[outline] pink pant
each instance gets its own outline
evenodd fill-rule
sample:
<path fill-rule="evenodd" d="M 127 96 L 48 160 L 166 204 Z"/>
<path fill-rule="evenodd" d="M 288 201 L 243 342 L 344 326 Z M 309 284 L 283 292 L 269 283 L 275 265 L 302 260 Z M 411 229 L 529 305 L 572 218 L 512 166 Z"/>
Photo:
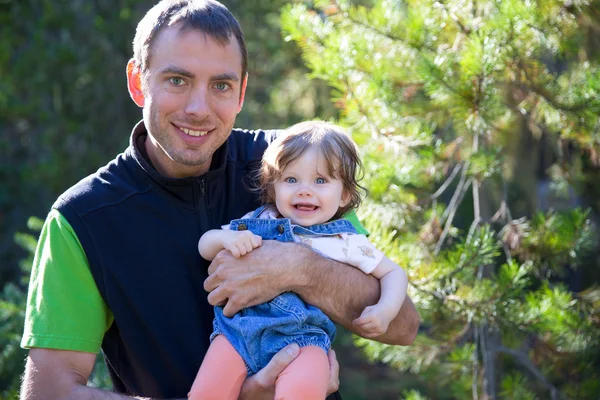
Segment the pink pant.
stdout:
<path fill-rule="evenodd" d="M 212 342 L 201 366 L 188 396 L 192 400 L 237 400 L 243 383 L 247 375 L 247 371 L 244 361 L 229 342 L 223 335 L 219 335 Z M 299 356 L 281 372 L 276 381 L 275 390 L 275 400 L 325 400 L 329 378 L 329 363 L 327 355 L 321 348 L 314 346 L 301 347 Z"/>

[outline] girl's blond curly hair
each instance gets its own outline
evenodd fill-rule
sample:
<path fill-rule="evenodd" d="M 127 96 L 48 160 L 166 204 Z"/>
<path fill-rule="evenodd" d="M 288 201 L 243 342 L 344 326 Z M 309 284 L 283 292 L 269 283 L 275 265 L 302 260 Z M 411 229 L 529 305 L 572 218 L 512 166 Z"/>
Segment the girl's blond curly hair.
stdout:
<path fill-rule="evenodd" d="M 344 190 L 350 195 L 350 200 L 346 206 L 340 208 L 332 219 L 338 219 L 359 206 L 367 190 L 358 183 L 363 177 L 363 169 L 357 146 L 350 136 L 340 127 L 333 124 L 321 121 L 308 121 L 293 125 L 287 129 L 268 147 L 263 156 L 261 167 L 258 172 L 258 190 L 262 204 L 275 204 L 275 196 L 274 185 L 281 176 L 288 165 L 297 159 L 308 149 L 316 146 L 325 160 L 328 169 L 327 174 L 342 181 Z"/>

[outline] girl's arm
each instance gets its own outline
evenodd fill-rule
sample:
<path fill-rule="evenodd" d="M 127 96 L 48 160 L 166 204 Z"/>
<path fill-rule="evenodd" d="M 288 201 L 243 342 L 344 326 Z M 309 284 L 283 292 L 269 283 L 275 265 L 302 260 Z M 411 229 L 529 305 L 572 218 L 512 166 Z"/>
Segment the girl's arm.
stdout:
<path fill-rule="evenodd" d="M 368 337 L 376 337 L 384 334 L 387 330 L 390 323 L 398 314 L 406 298 L 408 282 L 406 273 L 402 268 L 388 258 L 384 256 L 382 260 L 372 272 L 371 274 L 380 281 L 380 297 L 378 302 L 374 305 L 366 307 L 359 318 L 356 319 L 352 322 L 363 332 L 363 336 Z"/>
<path fill-rule="evenodd" d="M 198 245 L 198 249 L 202 257 L 207 260 L 212 261 L 221 250 L 229 250 L 234 257 L 238 258 L 250 252 L 255 248 L 260 246 L 262 242 L 262 238 L 248 231 L 214 230 L 208 230 L 200 239 Z"/>

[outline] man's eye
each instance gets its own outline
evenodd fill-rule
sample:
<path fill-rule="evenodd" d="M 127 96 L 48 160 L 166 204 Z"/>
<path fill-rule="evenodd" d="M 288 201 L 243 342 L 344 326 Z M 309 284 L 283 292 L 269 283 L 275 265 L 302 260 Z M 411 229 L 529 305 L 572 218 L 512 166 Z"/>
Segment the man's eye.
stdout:
<path fill-rule="evenodd" d="M 323 178 L 318 178 L 314 181 L 318 184 L 325 184 L 327 181 Z"/>
<path fill-rule="evenodd" d="M 288 183 L 294 183 L 298 182 L 295 180 L 297 179 L 293 177 L 289 177 L 284 180 Z"/>
<path fill-rule="evenodd" d="M 171 83 L 175 86 L 181 86 L 184 82 L 184 80 L 182 78 L 178 77 L 171 77 L 173 78 L 169 78 L 170 83 Z"/>
<path fill-rule="evenodd" d="M 230 85 L 226 83 L 217 83 L 215 86 L 215 88 L 219 91 L 227 91 L 225 90 L 229 89 Z"/>

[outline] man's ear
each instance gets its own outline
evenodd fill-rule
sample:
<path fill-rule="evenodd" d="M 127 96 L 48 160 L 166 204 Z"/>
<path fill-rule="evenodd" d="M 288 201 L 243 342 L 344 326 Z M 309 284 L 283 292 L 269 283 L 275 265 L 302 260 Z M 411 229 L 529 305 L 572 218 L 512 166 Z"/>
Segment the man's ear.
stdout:
<path fill-rule="evenodd" d="M 128 90 L 131 97 L 134 102 L 140 107 L 144 107 L 144 94 L 142 88 L 142 74 L 140 68 L 137 64 L 134 59 L 130 59 L 127 65 L 126 71 L 127 75 L 127 80 Z"/>
<path fill-rule="evenodd" d="M 245 95 L 247 84 L 248 78 L 248 74 L 247 72 L 245 76 L 243 79 L 240 92 L 240 95 L 238 107 L 238 113 L 241 112 L 243 106 Z"/>

